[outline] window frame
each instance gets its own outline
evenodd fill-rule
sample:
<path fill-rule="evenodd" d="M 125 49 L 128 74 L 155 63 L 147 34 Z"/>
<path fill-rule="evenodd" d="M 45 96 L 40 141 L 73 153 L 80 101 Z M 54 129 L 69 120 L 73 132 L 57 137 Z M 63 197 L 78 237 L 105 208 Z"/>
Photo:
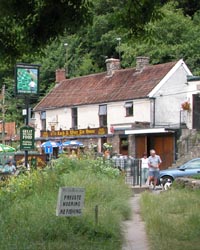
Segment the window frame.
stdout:
<path fill-rule="evenodd" d="M 41 111 L 40 115 L 41 125 L 41 130 L 46 131 L 47 127 L 46 122 L 46 111 Z"/>
<path fill-rule="evenodd" d="M 99 126 L 102 127 L 107 127 L 107 104 L 101 104 L 103 105 L 99 105 L 99 110 L 98 112 L 99 116 Z"/>
<path fill-rule="evenodd" d="M 134 105 L 133 101 L 127 101 L 127 103 L 126 101 L 124 105 L 126 112 L 126 117 L 129 117 L 134 116 Z"/>
<path fill-rule="evenodd" d="M 71 126 L 72 124 L 72 129 L 77 129 L 78 127 L 78 108 L 76 107 L 72 107 L 71 110 L 71 115 L 72 123 Z"/>

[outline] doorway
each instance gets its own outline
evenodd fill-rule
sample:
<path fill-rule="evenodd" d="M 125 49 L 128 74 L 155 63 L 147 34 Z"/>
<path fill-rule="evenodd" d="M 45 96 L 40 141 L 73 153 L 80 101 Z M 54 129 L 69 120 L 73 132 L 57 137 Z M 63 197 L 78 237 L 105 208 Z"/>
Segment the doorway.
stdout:
<path fill-rule="evenodd" d="M 170 134 L 152 134 L 142 135 L 138 135 L 135 137 L 136 149 L 136 153 L 135 151 L 136 158 L 141 158 L 144 152 L 146 152 L 149 157 L 149 153 L 151 149 L 155 149 L 157 154 L 160 155 L 160 156 L 162 160 L 161 169 L 165 169 L 171 166 L 175 159 L 175 141 L 174 134 L 172 133 Z"/>
<path fill-rule="evenodd" d="M 194 94 L 193 97 L 193 116 L 192 114 L 193 120 L 193 129 L 195 129 L 199 130 L 200 128 L 200 98 L 199 94 Z"/>
<path fill-rule="evenodd" d="M 123 136 L 121 137 L 120 138 L 120 139 L 119 148 L 120 146 L 119 150 L 120 154 L 124 155 L 128 155 L 128 136 Z"/>

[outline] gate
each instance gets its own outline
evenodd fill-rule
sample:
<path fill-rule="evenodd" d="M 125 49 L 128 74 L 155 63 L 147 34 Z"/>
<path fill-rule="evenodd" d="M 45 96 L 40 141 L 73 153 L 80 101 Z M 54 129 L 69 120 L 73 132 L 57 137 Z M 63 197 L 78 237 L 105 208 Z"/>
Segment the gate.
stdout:
<path fill-rule="evenodd" d="M 128 159 L 127 168 L 125 170 L 125 182 L 133 186 L 141 186 L 142 184 L 141 166 L 141 159 L 134 158 L 136 159 Z"/>
<path fill-rule="evenodd" d="M 120 168 L 125 174 L 125 183 L 129 184 L 133 186 L 141 186 L 142 184 L 141 166 L 141 159 L 137 158 L 127 157 L 121 157 L 113 159 L 114 166 L 117 168 Z"/>

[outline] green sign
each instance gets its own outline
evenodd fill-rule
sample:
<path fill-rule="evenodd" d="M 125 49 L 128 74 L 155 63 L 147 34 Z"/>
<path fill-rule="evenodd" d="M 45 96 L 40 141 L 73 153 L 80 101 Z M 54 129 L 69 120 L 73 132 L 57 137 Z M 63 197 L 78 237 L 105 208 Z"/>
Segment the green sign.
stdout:
<path fill-rule="evenodd" d="M 17 95 L 24 94 L 38 94 L 39 90 L 39 66 L 37 65 L 19 64 L 20 65 L 16 65 L 15 73 L 16 89 L 16 93 Z"/>
<path fill-rule="evenodd" d="M 32 150 L 34 149 L 35 133 L 34 128 L 27 126 L 20 128 L 20 150 Z"/>

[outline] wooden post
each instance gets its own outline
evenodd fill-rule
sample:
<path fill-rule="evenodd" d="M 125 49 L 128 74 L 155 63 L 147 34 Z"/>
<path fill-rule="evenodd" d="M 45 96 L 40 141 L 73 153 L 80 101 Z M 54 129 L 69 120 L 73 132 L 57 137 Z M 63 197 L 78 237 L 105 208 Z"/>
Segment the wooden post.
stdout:
<path fill-rule="evenodd" d="M 95 224 L 97 227 L 98 223 L 98 205 L 96 205 L 95 208 Z"/>
<path fill-rule="evenodd" d="M 5 110 L 6 112 L 5 107 L 5 85 L 3 85 L 2 88 L 2 107 L 1 105 L 2 113 L 2 143 L 5 144 Z"/>
<path fill-rule="evenodd" d="M 28 126 L 29 124 L 29 97 L 25 96 L 25 100 L 26 110 L 26 120 L 25 125 Z M 25 167 L 28 168 L 28 150 L 25 150 L 25 155 L 24 153 L 25 161 Z"/>

